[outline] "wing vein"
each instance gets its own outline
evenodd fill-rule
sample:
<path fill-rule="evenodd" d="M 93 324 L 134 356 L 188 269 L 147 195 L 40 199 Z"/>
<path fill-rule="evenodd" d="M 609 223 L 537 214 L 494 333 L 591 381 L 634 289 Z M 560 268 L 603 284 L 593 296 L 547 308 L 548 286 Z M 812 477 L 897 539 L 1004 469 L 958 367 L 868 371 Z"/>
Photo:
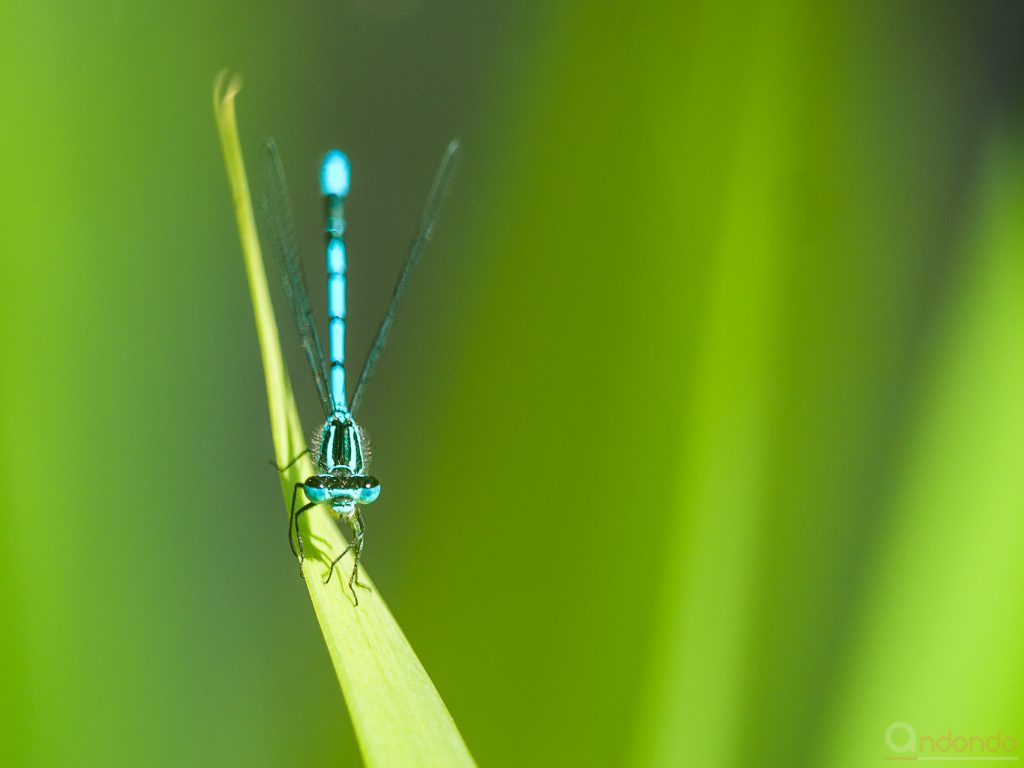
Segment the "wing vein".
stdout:
<path fill-rule="evenodd" d="M 418 229 L 371 348 L 358 380 L 352 402 L 351 412 L 356 416 L 365 393 L 366 387 L 389 335 L 397 309 L 407 288 L 409 279 L 431 238 L 453 178 L 460 146 L 458 140 L 454 139 L 449 144 L 439 165 L 420 220 Z"/>
<path fill-rule="evenodd" d="M 261 158 L 263 185 L 261 208 L 264 221 L 269 228 L 274 242 L 273 252 L 300 339 L 312 371 L 320 400 L 326 416 L 330 416 L 333 410 L 325 360 L 317 329 L 300 255 L 292 207 L 286 179 L 278 150 L 273 140 L 267 140 Z"/>

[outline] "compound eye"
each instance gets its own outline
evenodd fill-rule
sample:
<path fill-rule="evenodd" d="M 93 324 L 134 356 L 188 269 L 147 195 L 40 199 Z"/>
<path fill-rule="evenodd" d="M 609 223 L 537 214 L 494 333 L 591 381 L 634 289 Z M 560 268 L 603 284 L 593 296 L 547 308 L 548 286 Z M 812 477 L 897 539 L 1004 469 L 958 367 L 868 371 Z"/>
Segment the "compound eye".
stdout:
<path fill-rule="evenodd" d="M 380 493 L 380 485 L 376 478 L 368 476 L 363 479 L 362 487 L 359 492 L 358 504 L 367 504 L 371 503 L 377 499 Z"/>

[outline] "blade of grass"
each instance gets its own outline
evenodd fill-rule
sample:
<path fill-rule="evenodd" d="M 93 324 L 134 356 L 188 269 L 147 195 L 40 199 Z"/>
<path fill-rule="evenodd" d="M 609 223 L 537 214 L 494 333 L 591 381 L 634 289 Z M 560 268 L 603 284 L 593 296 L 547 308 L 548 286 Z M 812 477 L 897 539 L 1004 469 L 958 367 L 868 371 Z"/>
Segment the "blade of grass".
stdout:
<path fill-rule="evenodd" d="M 327 570 L 326 558 L 346 548 L 346 542 L 324 506 L 318 506 L 307 515 L 305 582 L 347 704 L 365 762 L 369 766 L 470 766 L 475 765 L 444 703 L 376 588 L 361 591 L 359 605 L 355 606 L 337 578 L 327 585 L 322 582 Z M 214 84 L 214 109 L 232 193 L 264 367 L 276 462 L 283 467 L 304 448 L 304 431 L 300 423 L 282 353 L 256 229 L 236 123 L 234 101 L 241 84 L 222 71 Z M 314 473 L 308 454 L 280 476 L 287 510 L 294 485 Z M 361 579 L 372 585 L 368 575 L 362 570 Z"/>
<path fill-rule="evenodd" d="M 993 132 L 990 151 L 978 172 L 978 203 L 949 307 L 936 322 L 942 325 L 930 355 L 902 465 L 885 516 L 885 537 L 873 563 L 860 622 L 846 640 L 845 668 L 815 765 L 839 768 L 881 764 L 909 731 L 898 729 L 886 740 L 887 726 L 903 721 L 917 730 L 904 757 L 916 758 L 937 750 L 926 741 L 950 730 L 957 735 L 1013 734 L 986 759 L 1012 753 L 1024 719 L 1019 680 L 1024 617 L 1016 594 L 1024 576 L 1024 541 L 1024 479 L 1019 464 L 1024 451 L 1024 356 L 1024 262 L 1020 261 L 1024 229 L 1024 148 Z M 973 739 L 960 753 L 965 761 L 979 758 Z"/>

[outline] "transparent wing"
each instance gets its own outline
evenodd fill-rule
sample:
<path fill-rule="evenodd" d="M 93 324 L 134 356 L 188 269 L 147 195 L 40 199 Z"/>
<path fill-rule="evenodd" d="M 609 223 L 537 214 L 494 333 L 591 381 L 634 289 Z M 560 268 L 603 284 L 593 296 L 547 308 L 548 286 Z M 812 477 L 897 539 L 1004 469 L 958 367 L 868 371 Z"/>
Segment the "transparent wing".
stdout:
<path fill-rule="evenodd" d="M 394 289 L 392 296 L 358 380 L 352 402 L 351 412 L 356 415 L 365 393 L 366 388 L 380 354 L 387 340 L 398 307 L 406 290 L 408 281 L 424 250 L 431 237 L 445 200 L 456 168 L 460 145 L 458 139 L 453 139 L 448 146 L 442 158 L 420 220 L 418 231 Z"/>
<path fill-rule="evenodd" d="M 309 293 L 300 257 L 291 203 L 284 171 L 276 145 L 272 140 L 267 140 L 261 158 L 263 185 L 261 205 L 263 218 L 270 230 L 274 243 L 272 250 L 284 285 L 285 292 L 294 317 L 301 342 L 312 370 L 318 393 L 326 416 L 332 414 L 333 408 L 326 371 L 326 365 L 312 310 Z"/>

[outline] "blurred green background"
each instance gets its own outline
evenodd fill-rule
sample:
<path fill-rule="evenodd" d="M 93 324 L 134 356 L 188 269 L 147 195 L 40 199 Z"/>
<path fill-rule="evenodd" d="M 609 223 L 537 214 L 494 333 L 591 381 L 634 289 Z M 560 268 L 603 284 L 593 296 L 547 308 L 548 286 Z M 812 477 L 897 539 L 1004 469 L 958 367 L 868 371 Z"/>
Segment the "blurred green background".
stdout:
<path fill-rule="evenodd" d="M 341 695 L 286 541 L 254 328 L 211 106 L 212 77 L 225 65 L 245 76 L 238 114 L 251 172 L 264 137 L 276 136 L 288 170 L 316 299 L 320 303 L 318 158 L 329 145 L 345 147 L 355 166 L 349 211 L 350 355 L 361 362 L 389 295 L 439 156 L 450 136 L 463 138 L 465 162 L 436 239 L 414 282 L 362 413 L 385 491 L 368 515 L 366 563 L 482 766 L 867 766 L 887 763 L 886 727 L 902 720 L 922 734 L 1023 736 L 1024 354 L 1024 29 L 1020 2 L 496 2 L 391 0 L 327 3 L 43 3 L 0 7 L 0 361 L 0 464 L 7 511 L 0 539 L 0 762 L 7 766 L 359 765 Z M 320 414 L 289 322 L 283 336 L 309 432 Z"/>

